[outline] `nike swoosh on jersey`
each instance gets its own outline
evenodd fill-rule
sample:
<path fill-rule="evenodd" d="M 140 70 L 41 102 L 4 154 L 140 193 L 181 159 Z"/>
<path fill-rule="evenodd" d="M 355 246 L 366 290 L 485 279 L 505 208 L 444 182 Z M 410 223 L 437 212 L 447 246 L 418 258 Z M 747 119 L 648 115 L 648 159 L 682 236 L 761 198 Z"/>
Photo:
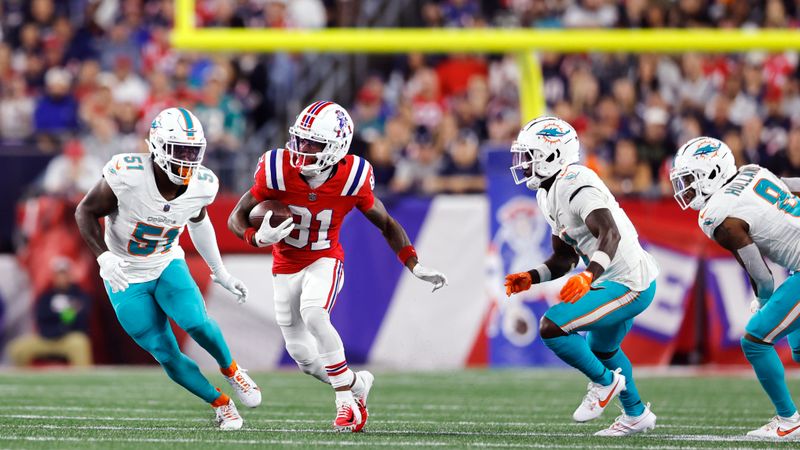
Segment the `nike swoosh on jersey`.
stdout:
<path fill-rule="evenodd" d="M 610 391 L 607 397 L 603 400 L 599 400 L 598 402 L 600 406 L 600 407 L 605 408 L 611 399 L 613 395 L 617 385 L 619 384 L 619 378 Z"/>

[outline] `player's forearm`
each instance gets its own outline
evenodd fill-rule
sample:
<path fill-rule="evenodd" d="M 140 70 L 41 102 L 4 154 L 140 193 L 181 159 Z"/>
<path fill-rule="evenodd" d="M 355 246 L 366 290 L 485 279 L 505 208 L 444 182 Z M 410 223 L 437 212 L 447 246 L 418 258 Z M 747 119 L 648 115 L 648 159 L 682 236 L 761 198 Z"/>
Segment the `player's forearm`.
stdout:
<path fill-rule="evenodd" d="M 616 227 L 608 229 L 601 233 L 598 239 L 598 248 L 596 253 L 590 256 L 591 260 L 586 270 L 592 274 L 595 280 L 602 275 L 615 256 L 620 240 L 620 236 Z"/>
<path fill-rule="evenodd" d="M 385 224 L 381 231 L 391 249 L 397 254 L 402 250 L 411 246 L 410 240 L 405 230 L 396 220 L 389 216 L 387 219 Z M 405 258 L 404 264 L 411 270 L 418 263 L 418 259 L 416 255 Z"/>
<path fill-rule="evenodd" d="M 245 216 L 244 212 L 237 208 L 230 215 L 227 222 L 228 229 L 232 232 L 239 238 L 243 238 L 245 232 L 249 226 L 248 220 Z"/>
<path fill-rule="evenodd" d="M 82 203 L 78 205 L 75 214 L 75 219 L 82 237 L 96 257 L 109 250 L 108 249 L 103 238 L 103 231 L 99 221 L 100 217 L 86 210 Z"/>
<path fill-rule="evenodd" d="M 543 265 L 529 271 L 533 284 L 535 284 L 560 278 L 571 271 L 575 266 L 575 261 L 554 254 L 549 258 L 547 259 Z"/>
<path fill-rule="evenodd" d="M 191 238 L 198 252 L 205 261 L 211 270 L 215 274 L 224 269 L 224 265 L 222 259 L 218 246 L 214 229 L 207 215 L 199 222 L 188 221 L 187 227 Z"/>

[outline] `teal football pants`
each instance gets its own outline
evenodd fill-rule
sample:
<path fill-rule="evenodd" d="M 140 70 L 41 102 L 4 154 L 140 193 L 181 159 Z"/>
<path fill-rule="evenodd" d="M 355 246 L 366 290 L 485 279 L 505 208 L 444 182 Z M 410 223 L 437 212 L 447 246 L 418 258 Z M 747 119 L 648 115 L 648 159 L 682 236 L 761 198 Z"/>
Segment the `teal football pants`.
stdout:
<path fill-rule="evenodd" d="M 632 326 L 634 317 L 644 311 L 653 300 L 656 288 L 654 280 L 646 290 L 640 292 L 634 291 L 619 283 L 608 281 L 600 283 L 575 303 L 560 303 L 551 307 L 544 316 L 560 327 L 568 335 L 544 340 L 545 344 L 564 361 L 582 372 L 594 382 L 608 386 L 614 379 L 610 371 L 620 368 L 626 379 L 626 390 L 620 393 L 620 400 L 628 416 L 640 416 L 645 410 L 637 390 L 632 373 L 632 365 L 620 346 L 622 341 Z M 585 339 L 576 333 L 579 331 L 587 331 Z"/>
<path fill-rule="evenodd" d="M 751 317 L 746 327 L 746 333 L 766 343 L 766 344 L 753 342 L 745 338 L 741 340 L 742 348 L 748 360 L 751 364 L 763 388 L 775 406 L 777 414 L 783 417 L 789 417 L 797 411 L 785 381 L 783 365 L 772 344 L 787 336 L 793 351 L 793 358 L 798 361 L 798 355 L 795 351 L 800 349 L 800 302 L 800 273 L 795 273 L 778 287 L 765 305 Z"/>
<path fill-rule="evenodd" d="M 201 373 L 196 363 L 181 352 L 168 320 L 170 317 L 213 357 L 222 368 L 228 368 L 232 362 L 230 353 L 217 323 L 207 315 L 201 292 L 192 278 L 184 259 L 176 259 L 171 262 L 157 279 L 141 283 L 131 283 L 124 292 L 113 293 L 107 281 L 105 287 L 120 324 L 139 346 L 149 352 L 164 369 L 171 379 L 208 403 L 213 402 L 220 394 L 216 389 Z"/>

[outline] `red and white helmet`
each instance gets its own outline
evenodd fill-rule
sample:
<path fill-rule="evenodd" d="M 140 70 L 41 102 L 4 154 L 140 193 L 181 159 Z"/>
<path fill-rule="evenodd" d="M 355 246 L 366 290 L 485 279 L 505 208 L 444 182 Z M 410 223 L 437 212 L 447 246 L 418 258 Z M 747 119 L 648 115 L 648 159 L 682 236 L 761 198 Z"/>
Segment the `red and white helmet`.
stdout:
<path fill-rule="evenodd" d="M 154 155 L 154 161 L 166 174 L 173 183 L 179 185 L 184 185 L 188 184 L 195 170 L 201 164 L 206 146 L 206 141 L 201 123 L 194 114 L 183 107 L 165 109 L 158 114 L 151 124 L 149 135 L 149 139 L 146 139 L 150 152 Z"/>
<path fill-rule="evenodd" d="M 336 103 L 328 101 L 317 101 L 306 107 L 297 117 L 293 126 L 289 127 L 290 139 L 287 146 L 291 153 L 290 161 L 292 166 L 299 169 L 304 175 L 313 176 L 318 174 L 337 163 L 347 154 L 353 137 L 354 127 L 353 122 L 346 109 Z"/>

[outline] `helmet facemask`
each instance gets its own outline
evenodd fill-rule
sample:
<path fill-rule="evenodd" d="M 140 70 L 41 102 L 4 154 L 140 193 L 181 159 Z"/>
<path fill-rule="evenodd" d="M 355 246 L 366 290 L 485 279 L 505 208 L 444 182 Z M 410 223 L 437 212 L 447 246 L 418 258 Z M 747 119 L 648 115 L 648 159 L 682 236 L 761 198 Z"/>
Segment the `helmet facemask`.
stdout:
<path fill-rule="evenodd" d="M 700 210 L 706 203 L 709 197 L 718 189 L 718 185 L 725 181 L 721 179 L 719 167 L 715 167 L 709 174 L 701 169 L 684 168 L 677 170 L 673 169 L 670 174 L 670 179 L 675 193 L 674 197 L 683 210 L 690 208 L 694 210 Z"/>
<path fill-rule="evenodd" d="M 310 176 L 315 176 L 320 174 L 321 172 L 337 163 L 342 158 L 339 155 L 341 146 L 339 142 L 334 140 L 328 140 L 320 136 L 314 135 L 309 131 L 299 130 L 295 127 L 290 127 L 290 139 L 287 146 L 290 153 L 290 162 L 291 166 L 300 170 L 303 175 Z"/>
<path fill-rule="evenodd" d="M 197 144 L 193 143 L 179 142 L 163 142 L 161 147 L 151 141 L 147 141 L 152 147 L 156 163 L 164 172 L 167 175 L 171 182 L 177 185 L 188 185 L 191 178 L 196 170 L 200 165 L 203 158 L 206 145 L 202 143 Z"/>
<path fill-rule="evenodd" d="M 543 181 L 557 173 L 561 169 L 561 165 L 558 160 L 560 151 L 553 152 L 547 152 L 541 149 L 529 147 L 516 140 L 512 145 L 511 149 L 512 155 L 512 165 L 510 169 L 517 185 L 525 183 L 528 188 L 534 190 L 538 189 Z"/>

